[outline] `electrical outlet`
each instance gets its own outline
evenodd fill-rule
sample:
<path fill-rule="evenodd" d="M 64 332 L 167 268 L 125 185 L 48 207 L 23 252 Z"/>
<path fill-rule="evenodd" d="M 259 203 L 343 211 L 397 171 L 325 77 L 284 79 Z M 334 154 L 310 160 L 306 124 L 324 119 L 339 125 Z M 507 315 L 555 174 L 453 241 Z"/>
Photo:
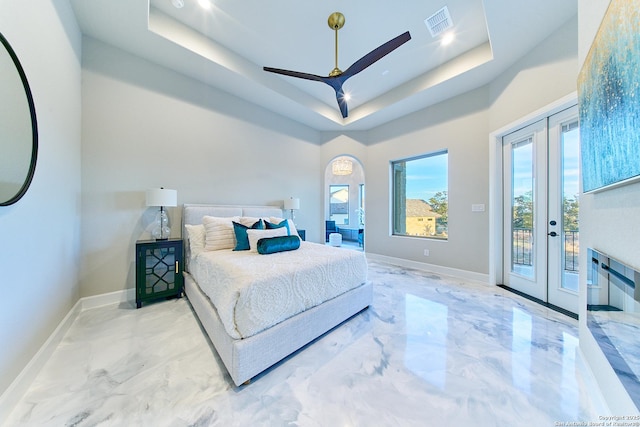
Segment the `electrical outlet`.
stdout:
<path fill-rule="evenodd" d="M 429 251 L 428 249 L 424 249 L 424 256 L 429 256 Z"/>

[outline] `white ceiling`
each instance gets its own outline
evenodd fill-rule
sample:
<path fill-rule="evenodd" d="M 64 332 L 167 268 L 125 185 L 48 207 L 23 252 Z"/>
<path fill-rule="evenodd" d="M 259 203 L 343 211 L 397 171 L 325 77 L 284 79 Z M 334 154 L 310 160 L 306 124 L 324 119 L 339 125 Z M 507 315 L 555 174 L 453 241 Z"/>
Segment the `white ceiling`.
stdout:
<path fill-rule="evenodd" d="M 577 0 L 406 0 L 399 2 L 363 0 L 301 2 L 297 0 L 212 0 L 211 10 L 203 10 L 196 0 L 184 0 L 184 8 L 176 9 L 170 0 L 70 0 L 83 33 L 155 63 L 169 68 L 319 130 L 366 130 L 488 83 L 570 19 L 577 14 Z M 327 24 L 328 15 L 337 10 L 347 18 L 344 28 L 339 31 L 339 67 L 344 71 L 355 61 L 380 45 L 408 30 L 413 39 L 344 83 L 344 89 L 351 93 L 348 118 L 343 119 L 337 105 L 334 90 L 326 84 L 269 73 L 262 70 L 263 65 L 327 76 L 334 66 L 334 33 Z M 449 10 L 457 38 L 446 48 L 430 35 L 424 20 L 446 5 Z"/>

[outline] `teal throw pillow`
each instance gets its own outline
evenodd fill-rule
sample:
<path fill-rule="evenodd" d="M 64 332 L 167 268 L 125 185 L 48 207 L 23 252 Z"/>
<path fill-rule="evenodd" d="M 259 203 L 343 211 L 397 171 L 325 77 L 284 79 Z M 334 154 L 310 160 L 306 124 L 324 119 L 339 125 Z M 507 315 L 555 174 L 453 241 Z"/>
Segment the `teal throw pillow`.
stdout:
<path fill-rule="evenodd" d="M 239 223 L 232 221 L 234 229 L 236 240 L 236 245 L 233 251 L 238 251 L 249 250 L 250 246 L 248 237 L 247 233 L 247 229 L 264 229 L 264 225 L 262 219 L 260 219 L 251 226 L 249 227 Z"/>

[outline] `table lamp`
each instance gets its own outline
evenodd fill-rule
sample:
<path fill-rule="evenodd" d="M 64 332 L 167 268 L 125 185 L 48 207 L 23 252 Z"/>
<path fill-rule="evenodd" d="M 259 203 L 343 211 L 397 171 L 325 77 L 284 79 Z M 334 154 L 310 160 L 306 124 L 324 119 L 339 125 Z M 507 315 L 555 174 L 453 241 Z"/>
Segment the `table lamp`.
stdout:
<path fill-rule="evenodd" d="M 295 224 L 294 217 L 294 210 L 298 210 L 300 207 L 300 199 L 291 197 L 290 199 L 285 199 L 284 202 L 284 209 L 286 210 L 290 210 L 291 221 Z"/>
<path fill-rule="evenodd" d="M 157 240 L 167 240 L 169 237 L 171 232 L 167 214 L 163 207 L 170 206 L 177 206 L 177 190 L 166 189 L 162 188 L 146 190 L 146 205 L 152 207 L 150 206 L 161 207 L 156 218 L 156 222 L 150 234 Z"/>

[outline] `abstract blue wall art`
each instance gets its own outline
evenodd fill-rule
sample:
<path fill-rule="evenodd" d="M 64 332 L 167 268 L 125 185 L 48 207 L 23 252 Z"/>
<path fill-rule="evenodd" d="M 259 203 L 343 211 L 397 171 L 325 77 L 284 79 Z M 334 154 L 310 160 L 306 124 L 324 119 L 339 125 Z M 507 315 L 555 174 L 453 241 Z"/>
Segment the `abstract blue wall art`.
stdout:
<path fill-rule="evenodd" d="M 583 182 L 583 191 L 588 192 L 640 179 L 640 0 L 612 0 L 592 45 L 578 78 L 580 129 Z"/>

